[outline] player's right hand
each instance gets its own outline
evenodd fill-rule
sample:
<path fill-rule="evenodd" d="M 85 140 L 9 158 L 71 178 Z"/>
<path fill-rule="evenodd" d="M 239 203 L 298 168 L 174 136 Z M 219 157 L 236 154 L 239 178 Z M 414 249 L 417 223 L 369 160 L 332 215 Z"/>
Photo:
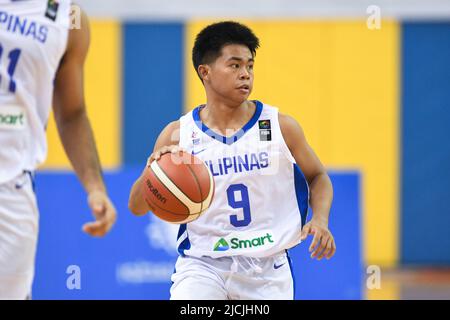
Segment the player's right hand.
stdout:
<path fill-rule="evenodd" d="M 95 190 L 90 192 L 88 196 L 88 204 L 91 209 L 96 221 L 87 223 L 83 225 L 83 231 L 92 236 L 97 237 L 102 237 L 106 235 L 110 230 L 114 224 L 117 218 L 117 213 L 115 208 L 113 204 L 105 191 Z"/>
<path fill-rule="evenodd" d="M 305 240 L 309 235 L 313 235 L 314 237 L 309 249 L 309 252 L 311 252 L 311 258 L 314 259 L 315 258 L 320 261 L 324 257 L 329 260 L 333 257 L 336 251 L 336 246 L 334 238 L 326 223 L 316 221 L 313 217 L 303 228 L 301 232 L 301 241 Z"/>
<path fill-rule="evenodd" d="M 186 151 L 178 145 L 167 145 L 169 146 L 164 146 L 154 151 L 150 156 L 147 161 L 147 167 L 149 167 L 152 161 L 157 160 L 164 154 L 166 153 L 170 153 L 175 154 L 181 151 Z"/>

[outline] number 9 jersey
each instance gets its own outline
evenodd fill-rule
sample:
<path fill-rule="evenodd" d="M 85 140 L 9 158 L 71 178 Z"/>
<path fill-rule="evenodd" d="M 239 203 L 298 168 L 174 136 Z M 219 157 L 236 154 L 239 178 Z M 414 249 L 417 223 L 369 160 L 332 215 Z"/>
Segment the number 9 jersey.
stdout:
<path fill-rule="evenodd" d="M 46 133 L 45 132 L 52 102 L 54 79 L 61 59 L 66 49 L 70 25 L 70 0 L 0 0 L 0 164 L 0 183 L 6 182 L 15 177 L 24 170 L 32 171 L 45 160 L 47 153 Z"/>
<path fill-rule="evenodd" d="M 180 118 L 180 146 L 205 162 L 215 179 L 215 195 L 210 207 L 196 220 L 180 226 L 177 243 L 179 254 L 196 257 L 207 256 L 214 258 L 236 255 L 254 257 L 268 257 L 290 248 L 300 243 L 301 229 L 305 222 L 308 210 L 309 192 L 308 186 L 303 174 L 297 165 L 283 138 L 278 120 L 278 109 L 257 101 L 253 101 L 256 105 L 255 113 L 246 125 L 240 130 L 231 135 L 227 134 L 223 136 L 207 127 L 201 120 L 199 114 L 203 106 L 198 107 Z"/>

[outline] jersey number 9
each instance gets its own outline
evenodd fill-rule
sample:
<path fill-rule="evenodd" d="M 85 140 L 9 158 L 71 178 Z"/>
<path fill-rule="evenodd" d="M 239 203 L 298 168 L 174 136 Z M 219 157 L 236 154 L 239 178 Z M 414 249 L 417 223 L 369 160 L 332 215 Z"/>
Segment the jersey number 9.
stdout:
<path fill-rule="evenodd" d="M 251 216 L 249 199 L 248 188 L 243 184 L 233 184 L 228 187 L 227 191 L 228 203 L 232 208 L 237 209 L 243 208 L 243 219 L 239 219 L 237 215 L 230 215 L 230 222 L 233 226 L 238 227 L 243 227 L 249 225 L 251 221 Z"/>

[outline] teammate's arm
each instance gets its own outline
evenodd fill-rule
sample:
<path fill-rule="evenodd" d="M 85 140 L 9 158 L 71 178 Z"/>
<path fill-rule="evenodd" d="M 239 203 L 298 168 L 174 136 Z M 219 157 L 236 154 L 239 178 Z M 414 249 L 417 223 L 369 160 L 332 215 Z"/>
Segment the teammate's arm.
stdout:
<path fill-rule="evenodd" d="M 88 194 L 88 203 L 97 221 L 86 223 L 83 227 L 84 231 L 93 236 L 103 236 L 110 230 L 116 219 L 116 210 L 108 197 L 102 176 L 101 167 L 90 123 L 86 111 L 83 84 L 83 69 L 90 42 L 89 26 L 87 17 L 83 11 L 81 19 L 81 29 L 70 29 L 66 51 L 62 59 L 55 78 L 53 102 L 53 107 L 55 119 L 61 140 L 67 155 L 77 175 Z"/>
<path fill-rule="evenodd" d="M 302 231 L 302 241 L 310 234 L 314 234 L 314 238 L 309 250 L 312 254 L 311 257 L 320 260 L 325 256 L 328 260 L 334 255 L 336 248 L 333 236 L 328 228 L 328 221 L 333 195 L 333 190 L 331 181 L 324 167 L 317 156 L 307 142 L 303 130 L 296 120 L 289 116 L 280 114 L 279 119 L 280 125 L 284 139 L 296 162 L 302 170 L 308 182 L 311 192 L 310 202 L 313 212 L 313 216 L 310 222 L 305 225 Z"/>
<path fill-rule="evenodd" d="M 148 205 L 145 203 L 141 188 L 143 176 L 145 171 L 150 164 L 154 160 L 158 160 L 162 154 L 170 152 L 175 153 L 182 149 L 178 146 L 179 140 L 179 121 L 175 121 L 168 124 L 162 131 L 158 137 L 154 147 L 154 151 L 150 156 L 147 161 L 146 167 L 139 178 L 134 183 L 130 192 L 129 200 L 128 205 L 129 209 L 133 214 L 138 215 L 142 215 L 146 214 L 149 210 Z"/>

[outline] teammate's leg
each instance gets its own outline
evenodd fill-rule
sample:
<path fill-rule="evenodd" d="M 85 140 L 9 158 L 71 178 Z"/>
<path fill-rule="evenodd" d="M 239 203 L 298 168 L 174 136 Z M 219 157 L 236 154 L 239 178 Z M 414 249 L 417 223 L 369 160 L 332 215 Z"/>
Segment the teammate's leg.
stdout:
<path fill-rule="evenodd" d="M 25 299 L 30 296 L 32 283 L 34 275 L 34 268 L 38 229 L 38 214 L 36 201 L 31 180 L 29 174 L 21 174 L 20 176 L 6 183 L 0 185 L 0 299 Z"/>

